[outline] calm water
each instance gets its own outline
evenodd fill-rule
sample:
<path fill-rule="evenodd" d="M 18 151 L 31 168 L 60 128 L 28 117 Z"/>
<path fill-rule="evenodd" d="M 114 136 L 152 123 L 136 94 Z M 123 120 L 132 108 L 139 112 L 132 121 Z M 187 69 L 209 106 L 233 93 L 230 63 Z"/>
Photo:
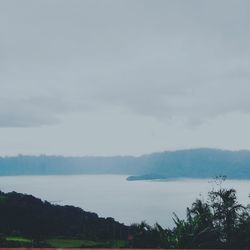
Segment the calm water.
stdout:
<path fill-rule="evenodd" d="M 132 182 L 126 181 L 126 176 L 108 175 L 80 175 L 76 176 L 31 176 L 9 177 L 0 177 L 0 189 L 5 192 L 10 191 L 14 191 L 31 194 L 54 203 L 75 205 L 81 207 L 87 211 L 92 211 L 97 213 L 101 216 L 107 217 L 109 216 L 127 224 L 144 220 L 151 224 L 158 222 L 164 226 L 172 226 L 172 215 L 174 211 L 181 217 L 185 215 L 186 207 L 190 205 L 195 198 L 206 194 L 215 184 L 208 180 L 193 179 L 183 180 L 159 181 L 140 181 Z M 250 192 L 250 181 L 227 180 L 222 186 L 235 188 L 238 192 L 239 201 L 245 204 L 250 203 L 248 196 Z"/>

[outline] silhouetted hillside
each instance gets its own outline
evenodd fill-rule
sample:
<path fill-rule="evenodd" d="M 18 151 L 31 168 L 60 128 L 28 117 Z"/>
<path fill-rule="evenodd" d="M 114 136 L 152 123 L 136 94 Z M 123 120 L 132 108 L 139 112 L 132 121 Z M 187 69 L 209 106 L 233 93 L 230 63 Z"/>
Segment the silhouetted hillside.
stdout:
<path fill-rule="evenodd" d="M 82 239 L 94 240 L 127 239 L 127 235 L 128 227 L 116 221 L 112 218 L 101 218 L 95 213 L 86 212 L 79 208 L 71 206 L 62 206 L 50 204 L 49 202 L 41 200 L 30 195 L 21 194 L 16 192 L 6 193 L 0 192 L 0 233 L 3 235 L 17 235 L 34 239 L 41 239 L 57 237 L 76 237 Z"/>

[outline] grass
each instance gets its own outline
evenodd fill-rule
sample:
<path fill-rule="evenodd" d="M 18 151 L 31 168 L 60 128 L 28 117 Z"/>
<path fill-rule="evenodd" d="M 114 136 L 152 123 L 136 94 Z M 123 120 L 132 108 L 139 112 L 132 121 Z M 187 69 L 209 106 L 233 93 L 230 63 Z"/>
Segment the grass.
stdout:
<path fill-rule="evenodd" d="M 95 242 L 97 241 L 89 241 L 85 240 L 83 246 L 84 247 L 94 247 L 98 248 L 98 247 L 115 248 L 121 248 L 126 246 L 126 242 L 121 240 L 117 240 L 103 241 Z"/>
<path fill-rule="evenodd" d="M 0 195 L 0 202 L 5 202 L 7 198 L 6 196 L 2 195 Z"/>
<path fill-rule="evenodd" d="M 81 239 L 53 238 L 51 239 L 47 239 L 45 242 L 49 244 L 51 247 L 58 248 L 78 248 L 82 247 L 97 248 L 104 248 L 102 247 L 109 248 L 124 248 L 126 245 L 126 241 L 119 240 L 101 241 L 81 240 Z M 8 241 L 10 241 L 22 243 L 32 243 L 32 240 L 30 239 L 19 236 L 9 236 L 5 238 Z"/>
<path fill-rule="evenodd" d="M 58 248 L 70 248 L 89 247 L 98 247 L 117 248 L 121 248 L 126 246 L 126 242 L 121 240 L 104 241 L 100 242 L 93 241 L 87 240 L 73 239 L 69 239 L 56 238 L 52 239 L 47 239 L 49 240 L 45 241 L 53 247 Z"/>
<path fill-rule="evenodd" d="M 97 241 L 86 240 L 70 238 L 64 238 L 60 237 L 58 238 L 54 238 L 48 239 L 44 241 L 52 247 L 55 248 L 79 248 L 83 247 L 88 248 L 125 248 L 126 246 L 126 241 L 120 240 Z M 6 239 L 5 240 L 12 242 L 19 242 L 20 244 L 31 243 L 32 243 L 32 240 L 24 237 L 18 236 L 8 236 L 4 238 Z"/>
<path fill-rule="evenodd" d="M 84 242 L 83 240 L 73 239 L 47 239 L 49 240 L 45 241 L 53 247 L 60 248 L 66 248 L 70 247 L 75 248 L 80 247 L 82 246 Z"/>
<path fill-rule="evenodd" d="M 110 240 L 111 246 L 111 247 L 116 248 L 125 248 L 127 246 L 127 242 L 123 240 L 112 240 L 111 242 Z"/>
<path fill-rule="evenodd" d="M 13 236 L 9 236 L 5 238 L 7 241 L 14 241 L 21 242 L 30 243 L 33 241 L 31 239 L 23 238 L 25 237 Z"/>

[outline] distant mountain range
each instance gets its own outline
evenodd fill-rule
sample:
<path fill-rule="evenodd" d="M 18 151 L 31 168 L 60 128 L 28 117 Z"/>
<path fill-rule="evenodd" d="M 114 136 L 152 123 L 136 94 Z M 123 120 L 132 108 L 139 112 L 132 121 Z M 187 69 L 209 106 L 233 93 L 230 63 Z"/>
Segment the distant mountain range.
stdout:
<path fill-rule="evenodd" d="M 130 176 L 127 180 L 159 179 L 178 178 L 211 178 L 220 175 L 225 175 L 229 178 L 236 179 L 250 179 L 250 151 L 246 150 L 237 151 L 233 151 L 213 149 L 192 149 L 188 150 L 169 151 L 144 155 L 138 157 L 128 156 L 102 157 L 77 157 L 47 156 L 43 155 L 39 156 L 24 156 L 20 155 L 15 157 L 0 157 L 0 176 L 27 175 L 65 175 L 88 174 L 121 174 Z"/>

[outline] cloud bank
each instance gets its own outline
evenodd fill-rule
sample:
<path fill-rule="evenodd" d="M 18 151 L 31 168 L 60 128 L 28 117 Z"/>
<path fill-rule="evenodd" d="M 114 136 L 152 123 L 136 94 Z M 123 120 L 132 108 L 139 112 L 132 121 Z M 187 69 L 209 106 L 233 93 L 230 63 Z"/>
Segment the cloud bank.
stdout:
<path fill-rule="evenodd" d="M 249 99 L 250 89 L 249 81 L 250 77 L 250 32 L 249 1 L 213 1 L 146 1 L 109 1 L 57 1 L 35 1 L 29 0 L 17 1 L 11 0 L 0 3 L 0 118 L 0 127 L 33 127 L 58 124 L 68 114 L 91 112 L 102 114 L 103 110 L 116 110 L 138 116 L 147 116 L 164 122 L 173 119 L 180 119 L 191 124 L 205 122 L 214 118 L 237 112 L 246 114 L 250 113 L 250 103 Z"/>

